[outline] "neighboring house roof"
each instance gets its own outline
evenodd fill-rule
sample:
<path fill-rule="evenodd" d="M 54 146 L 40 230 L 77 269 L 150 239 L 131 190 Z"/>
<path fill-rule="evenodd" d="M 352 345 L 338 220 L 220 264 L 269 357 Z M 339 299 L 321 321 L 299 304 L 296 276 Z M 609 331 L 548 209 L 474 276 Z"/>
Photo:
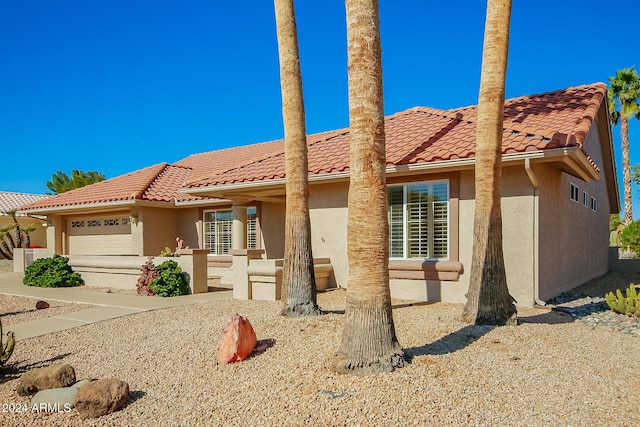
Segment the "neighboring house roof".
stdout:
<path fill-rule="evenodd" d="M 503 140 L 503 151 L 505 155 L 570 147 L 582 148 L 587 134 L 606 95 L 606 84 L 598 83 L 552 92 L 506 100 Z M 475 152 L 477 106 L 449 110 L 439 110 L 427 107 L 416 107 L 385 118 L 386 166 L 395 167 L 463 159 L 473 159 Z M 348 129 L 333 132 L 322 139 L 308 137 L 308 157 L 310 180 L 315 176 L 349 171 L 349 134 Z M 285 179 L 284 152 L 271 157 L 190 183 L 191 194 L 196 194 L 199 187 L 211 187 L 242 183 L 278 180 Z M 584 153 L 594 172 L 594 178 L 599 169 L 588 157 L 588 153 Z"/>
<path fill-rule="evenodd" d="M 169 202 L 175 205 L 211 202 L 210 196 L 225 197 L 223 193 L 216 194 L 213 189 L 238 186 L 247 187 L 260 184 L 283 183 L 285 176 L 283 140 L 225 149 L 192 155 L 174 164 L 163 163 L 84 187 L 24 206 L 21 209 L 43 212 L 114 205 L 130 205 L 139 202 Z M 551 152 L 555 149 L 560 149 L 559 157 L 566 157 L 568 153 L 575 157 L 569 166 L 559 162 L 560 167 L 587 180 L 598 178 L 599 169 L 584 150 L 585 139 L 606 97 L 606 86 L 603 82 L 556 91 L 506 100 L 503 140 L 504 157 Z M 440 110 L 427 107 L 416 107 L 387 117 L 385 121 L 386 151 L 388 170 L 398 170 L 417 166 L 432 168 L 464 164 L 473 166 L 477 112 L 476 105 L 450 110 Z M 349 128 L 314 134 L 307 137 L 309 173 L 310 179 L 347 175 L 349 167 Z"/>
<path fill-rule="evenodd" d="M 0 216 L 8 216 L 7 212 L 18 208 L 23 205 L 41 200 L 49 197 L 45 195 L 14 192 L 0 192 Z M 21 212 L 16 212 L 16 216 L 26 216 L 26 214 Z"/>

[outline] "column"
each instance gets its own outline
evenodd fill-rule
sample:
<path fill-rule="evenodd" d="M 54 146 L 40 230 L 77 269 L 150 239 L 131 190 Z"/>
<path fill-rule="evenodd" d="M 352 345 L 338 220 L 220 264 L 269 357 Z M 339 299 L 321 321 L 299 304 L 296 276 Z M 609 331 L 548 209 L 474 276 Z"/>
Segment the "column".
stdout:
<path fill-rule="evenodd" d="M 239 249 L 247 249 L 247 238 L 246 234 L 247 224 L 247 207 L 246 203 L 237 203 L 234 201 L 232 208 L 232 215 L 233 219 L 232 226 L 232 249 L 236 250 Z"/>

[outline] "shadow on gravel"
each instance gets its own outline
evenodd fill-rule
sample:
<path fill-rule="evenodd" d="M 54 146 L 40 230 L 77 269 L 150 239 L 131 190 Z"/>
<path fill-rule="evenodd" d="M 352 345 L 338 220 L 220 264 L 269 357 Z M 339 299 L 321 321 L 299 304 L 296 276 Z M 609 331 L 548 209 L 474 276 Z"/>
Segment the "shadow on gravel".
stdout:
<path fill-rule="evenodd" d="M 2 314 L 2 317 L 6 316 L 17 315 L 33 312 L 37 311 L 39 310 L 35 308 L 33 309 L 28 309 L 17 311 L 5 313 Z"/>
<path fill-rule="evenodd" d="M 127 402 L 127 406 L 143 398 L 147 393 L 143 391 L 139 390 L 133 390 L 135 391 L 130 391 L 129 396 L 129 398 Z"/>
<path fill-rule="evenodd" d="M 33 363 L 25 364 L 17 364 L 9 362 L 9 364 L 2 367 L 0 367 L 0 384 L 3 384 L 7 382 L 20 377 L 23 373 L 27 371 L 35 368 L 39 368 L 47 366 L 54 362 L 61 360 L 72 354 L 73 353 L 66 353 L 51 358 Z M 18 342 L 16 346 L 19 344 Z"/>
<path fill-rule="evenodd" d="M 343 315 L 345 314 L 345 310 L 343 309 L 341 310 L 322 310 L 322 315 L 331 314 L 336 314 Z"/>
<path fill-rule="evenodd" d="M 526 323 L 535 324 L 561 324 L 574 322 L 576 318 L 571 316 L 571 315 L 560 310 L 553 309 L 549 311 L 545 311 L 540 314 L 531 316 L 518 316 L 518 325 Z"/>
<path fill-rule="evenodd" d="M 432 343 L 426 344 L 423 346 L 403 349 L 410 363 L 413 357 L 429 355 L 442 355 L 454 352 L 463 349 L 491 331 L 496 327 L 494 326 L 482 326 L 470 325 L 462 328 L 443 337 Z"/>

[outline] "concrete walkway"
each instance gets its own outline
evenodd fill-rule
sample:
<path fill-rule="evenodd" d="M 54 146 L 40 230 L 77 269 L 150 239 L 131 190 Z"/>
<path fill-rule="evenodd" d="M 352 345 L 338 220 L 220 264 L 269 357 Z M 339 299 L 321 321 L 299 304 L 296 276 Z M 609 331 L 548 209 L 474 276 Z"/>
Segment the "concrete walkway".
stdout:
<path fill-rule="evenodd" d="M 11 325 L 10 330 L 15 333 L 16 340 L 21 340 L 114 318 L 147 311 L 233 298 L 231 290 L 167 298 L 155 297 L 144 297 L 132 295 L 85 290 L 74 288 L 42 288 L 26 286 L 22 283 L 23 273 L 0 273 L 0 294 L 25 297 L 41 300 L 95 305 L 96 307 L 51 317 L 47 317 L 19 324 Z"/>

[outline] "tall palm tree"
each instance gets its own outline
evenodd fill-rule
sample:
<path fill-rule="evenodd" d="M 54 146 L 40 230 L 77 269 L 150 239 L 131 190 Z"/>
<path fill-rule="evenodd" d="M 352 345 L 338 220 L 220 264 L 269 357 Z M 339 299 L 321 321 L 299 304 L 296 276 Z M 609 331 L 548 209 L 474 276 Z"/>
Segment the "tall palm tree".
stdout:
<path fill-rule="evenodd" d="M 280 67 L 285 146 L 286 200 L 285 231 L 285 248 L 283 272 L 283 301 L 282 314 L 289 316 L 304 316 L 321 314 L 317 302 L 311 239 L 311 231 L 309 211 L 308 168 L 305 119 L 296 25 L 293 0 L 274 0 Z"/>
<path fill-rule="evenodd" d="M 504 114 L 505 88 L 511 8 L 511 0 L 488 0 L 485 28 L 476 136 L 474 237 L 469 289 L 463 312 L 464 321 L 477 324 L 506 325 L 517 325 L 517 311 L 507 286 L 503 252 L 501 202 L 502 141 Z"/>
<path fill-rule="evenodd" d="M 638 101 L 640 98 L 640 77 L 634 67 L 631 67 L 617 71 L 615 76 L 609 77 L 610 85 L 608 91 L 610 117 L 611 121 L 614 126 L 620 123 L 621 129 L 621 143 L 623 176 L 624 198 L 625 209 L 624 212 L 624 223 L 629 224 L 633 221 L 632 206 L 631 170 L 629 156 L 629 138 L 628 133 L 629 119 L 633 117 L 640 120 L 640 105 Z"/>
<path fill-rule="evenodd" d="M 347 231 L 349 271 L 345 312 L 345 321 L 341 344 L 333 367 L 339 372 L 354 372 L 362 374 L 389 371 L 405 365 L 405 356 L 397 340 L 392 314 L 388 269 L 389 253 L 389 235 L 387 215 L 386 163 L 381 58 L 378 6 L 377 0 L 346 0 L 349 110 L 350 120 L 350 182 L 348 198 L 348 218 Z"/>

